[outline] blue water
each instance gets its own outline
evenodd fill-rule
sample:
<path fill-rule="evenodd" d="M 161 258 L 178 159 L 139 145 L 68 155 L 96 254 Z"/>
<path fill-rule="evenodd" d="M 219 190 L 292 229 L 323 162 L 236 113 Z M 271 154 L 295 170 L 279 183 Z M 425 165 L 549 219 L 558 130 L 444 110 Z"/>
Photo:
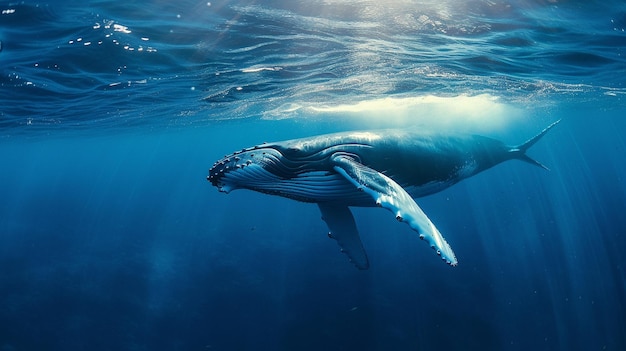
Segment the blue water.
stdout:
<path fill-rule="evenodd" d="M 42 350 L 626 350 L 626 87 L 626 4 L 622 1 L 337 1 L 105 1 L 0 2 L 0 351 Z M 345 130 L 396 127 L 483 134 L 517 145 L 557 119 L 563 120 L 528 152 L 552 170 L 548 172 L 518 161 L 507 162 L 432 196 L 416 200 L 454 247 L 460 263 L 456 268 L 444 265 L 414 233 L 382 209 L 353 209 L 372 267 L 365 272 L 354 268 L 329 237 L 316 206 L 242 190 L 224 196 L 205 180 L 208 168 L 223 155 L 259 143 Z"/>

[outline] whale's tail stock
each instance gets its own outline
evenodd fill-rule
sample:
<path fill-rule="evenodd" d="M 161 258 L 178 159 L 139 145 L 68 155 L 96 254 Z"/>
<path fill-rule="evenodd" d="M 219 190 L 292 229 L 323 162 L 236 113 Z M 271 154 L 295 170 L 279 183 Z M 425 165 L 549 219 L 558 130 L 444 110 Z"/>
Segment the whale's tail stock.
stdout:
<path fill-rule="evenodd" d="M 549 168 L 537 161 L 533 159 L 526 154 L 527 150 L 531 147 L 541 138 L 552 128 L 562 120 L 559 119 L 551 124 L 545 128 L 539 133 L 530 139 L 523 143 L 517 146 L 511 147 L 508 152 L 509 152 L 511 158 L 518 159 L 524 161 L 542 168 L 549 171 Z"/>

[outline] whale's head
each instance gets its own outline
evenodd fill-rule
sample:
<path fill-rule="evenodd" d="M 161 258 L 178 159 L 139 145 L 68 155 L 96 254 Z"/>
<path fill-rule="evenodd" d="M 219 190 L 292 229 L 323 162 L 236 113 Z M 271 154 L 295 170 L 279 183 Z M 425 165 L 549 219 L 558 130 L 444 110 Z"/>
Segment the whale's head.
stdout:
<path fill-rule="evenodd" d="M 296 176 L 302 165 L 295 157 L 293 161 L 289 158 L 285 157 L 284 151 L 273 145 L 263 144 L 237 151 L 229 155 L 214 163 L 209 172 L 207 180 L 217 187 L 219 191 L 227 193 L 233 190 L 243 188 L 254 190 L 259 190 L 265 188 L 279 181 L 291 179 Z"/>
<path fill-rule="evenodd" d="M 219 191 L 227 193 L 237 189 L 248 189 L 268 194 L 281 196 L 307 202 L 316 202 L 328 198 L 339 196 L 331 189 L 341 189 L 350 188 L 345 179 L 333 171 L 329 158 L 336 150 L 336 146 L 306 144 L 289 142 L 263 144 L 241 150 L 226 156 L 214 164 L 209 171 L 207 179 L 211 184 L 217 187 Z M 337 184 L 336 188 L 331 187 L 333 183 Z"/>
<path fill-rule="evenodd" d="M 226 193 L 238 189 L 247 189 L 306 202 L 315 202 L 353 198 L 354 187 L 343 177 L 333 169 L 331 157 L 338 153 L 348 154 L 358 159 L 358 153 L 365 148 L 371 148 L 370 143 L 375 136 L 368 133 L 352 133 L 348 135 L 332 134 L 272 143 L 265 143 L 241 150 L 226 156 L 213 164 L 206 179 L 220 191 Z"/>

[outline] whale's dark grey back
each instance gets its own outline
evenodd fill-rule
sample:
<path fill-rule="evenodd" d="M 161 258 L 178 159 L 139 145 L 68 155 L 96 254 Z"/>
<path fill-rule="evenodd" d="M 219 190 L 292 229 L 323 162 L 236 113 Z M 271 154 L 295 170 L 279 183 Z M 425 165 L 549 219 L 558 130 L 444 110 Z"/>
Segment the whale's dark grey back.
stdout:
<path fill-rule="evenodd" d="M 339 133 L 292 140 L 259 146 L 278 150 L 283 156 L 286 163 L 305 163 L 309 166 L 299 168 L 300 172 L 324 169 L 329 170 L 331 166 L 328 162 L 329 157 L 336 153 L 345 153 L 353 156 L 366 166 L 384 173 L 394 179 L 402 186 L 410 187 L 414 196 L 422 196 L 438 191 L 457 182 L 465 177 L 477 173 L 507 159 L 509 148 L 500 141 L 482 136 L 441 134 L 435 133 L 398 130 L 384 130 L 380 131 L 354 132 Z M 430 184 L 425 191 L 414 191 Z"/>

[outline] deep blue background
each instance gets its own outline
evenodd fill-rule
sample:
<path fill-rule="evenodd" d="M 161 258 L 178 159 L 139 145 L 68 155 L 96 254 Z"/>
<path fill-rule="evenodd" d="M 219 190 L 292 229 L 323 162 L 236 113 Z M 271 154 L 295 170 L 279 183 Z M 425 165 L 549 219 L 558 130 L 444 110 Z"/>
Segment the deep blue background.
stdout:
<path fill-rule="evenodd" d="M 357 271 L 325 235 L 326 229 L 315 206 L 244 191 L 220 195 L 204 178 L 207 167 L 224 152 L 264 137 L 305 134 L 306 129 L 294 122 L 257 122 L 244 125 L 258 131 L 249 136 L 237 122 L 212 128 L 172 132 L 25 141 L 1 145 L 6 170 L 0 177 L 1 204 L 0 295 L 2 299 L 0 339 L 8 350 L 61 349 L 185 349 L 266 350 L 437 349 L 620 349 L 625 345 L 624 254 L 626 220 L 622 214 L 626 201 L 623 131 L 625 122 L 618 116 L 599 116 L 598 122 L 588 124 L 587 119 L 569 116 L 530 152 L 553 169 L 549 172 L 515 161 L 508 162 L 443 192 L 418 201 L 455 248 L 460 262 L 457 268 L 446 266 L 404 225 L 396 222 L 386 210 L 357 208 L 354 212 L 373 266 L 368 271 Z"/>
<path fill-rule="evenodd" d="M 357 2 L 213 1 L 187 1 L 0 3 L 0 347 L 0 351 L 65 350 L 626 350 L 626 126 L 624 97 L 626 4 L 622 2 L 484 1 Z M 221 194 L 204 179 L 210 166 L 225 154 L 255 144 L 337 131 L 387 127 L 436 129 L 440 131 L 476 132 L 518 145 L 558 118 L 563 120 L 528 152 L 552 170 L 546 171 L 519 161 L 509 161 L 440 193 L 416 200 L 456 250 L 458 267 L 445 266 L 409 228 L 381 209 L 353 209 L 371 264 L 369 271 L 355 270 L 328 235 L 316 206 L 246 191 Z"/>

